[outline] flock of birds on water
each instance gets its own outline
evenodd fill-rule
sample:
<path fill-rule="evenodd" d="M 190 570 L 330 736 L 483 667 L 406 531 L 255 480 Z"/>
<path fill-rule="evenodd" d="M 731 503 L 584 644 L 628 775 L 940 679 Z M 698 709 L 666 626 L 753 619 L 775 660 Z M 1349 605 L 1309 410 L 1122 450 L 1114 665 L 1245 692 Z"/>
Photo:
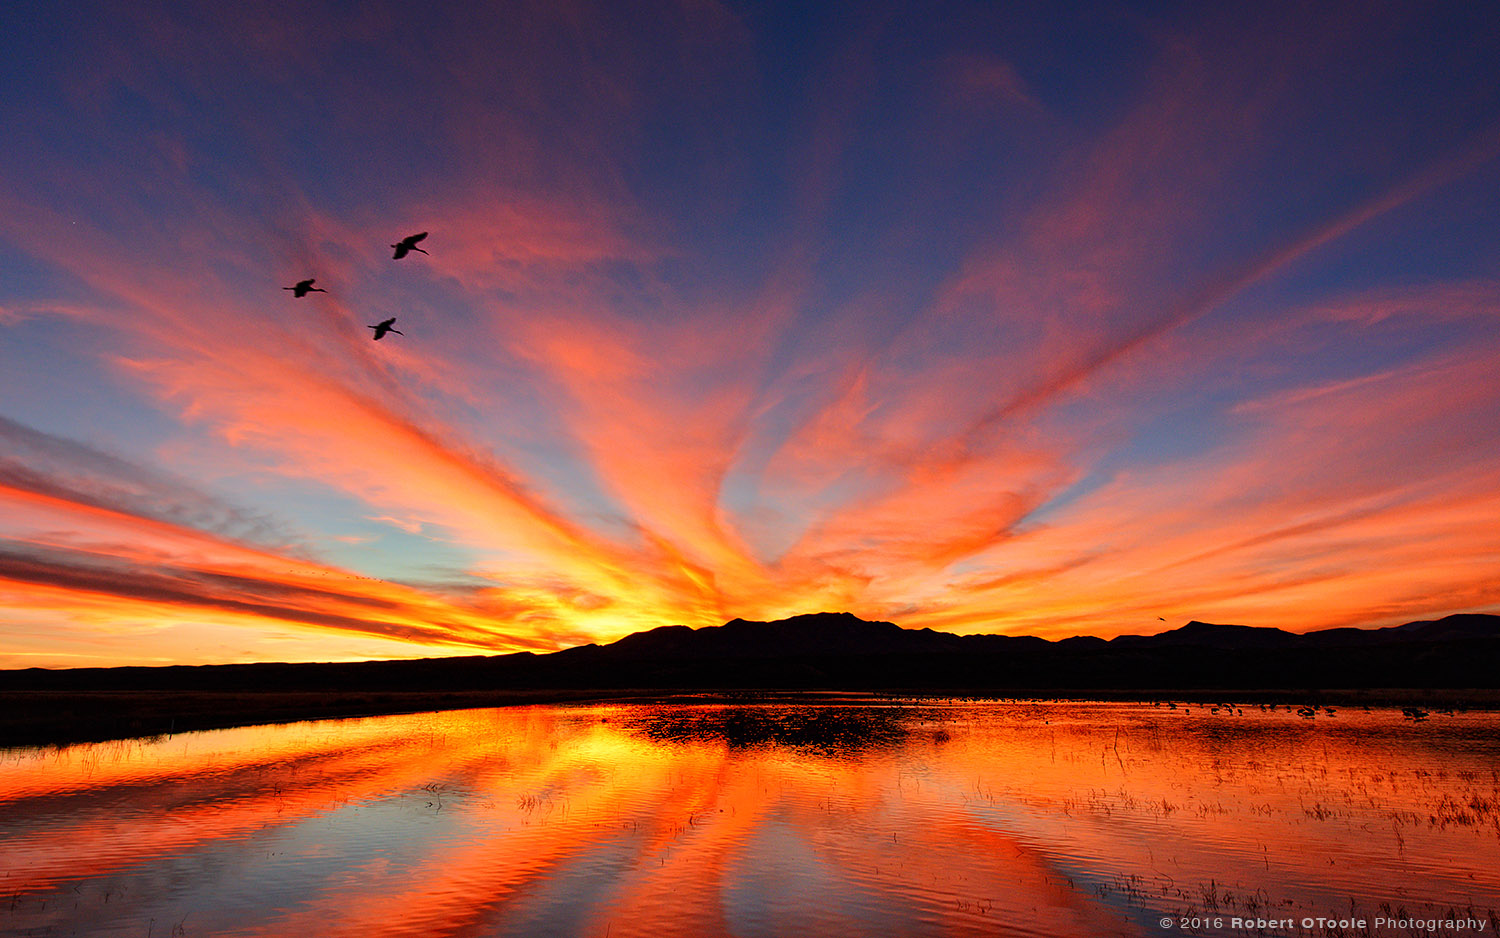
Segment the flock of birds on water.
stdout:
<path fill-rule="evenodd" d="M 390 245 L 394 249 L 393 260 L 400 260 L 413 251 L 425 254 L 430 253 L 416 245 L 428 236 L 428 232 L 421 232 L 406 237 Z M 281 289 L 293 292 L 294 298 L 302 298 L 313 292 L 330 292 L 315 286 L 316 278 L 308 278 L 288 287 Z M 377 324 L 366 326 L 374 330 L 373 339 L 378 341 L 388 333 L 405 334 L 393 327 L 397 317 L 391 317 Z"/>

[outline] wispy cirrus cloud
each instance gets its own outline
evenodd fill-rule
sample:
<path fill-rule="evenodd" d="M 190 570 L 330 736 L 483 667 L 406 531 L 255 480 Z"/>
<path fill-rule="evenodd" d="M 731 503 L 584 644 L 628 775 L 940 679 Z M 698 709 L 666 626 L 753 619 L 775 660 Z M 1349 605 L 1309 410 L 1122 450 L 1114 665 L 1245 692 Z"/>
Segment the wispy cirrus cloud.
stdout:
<path fill-rule="evenodd" d="M 265 515 L 233 505 L 198 490 L 187 480 L 145 467 L 78 442 L 39 431 L 0 415 L 0 441 L 5 445 L 0 460 L 0 489 L 174 524 L 220 534 L 226 538 L 295 549 L 295 536 Z"/>

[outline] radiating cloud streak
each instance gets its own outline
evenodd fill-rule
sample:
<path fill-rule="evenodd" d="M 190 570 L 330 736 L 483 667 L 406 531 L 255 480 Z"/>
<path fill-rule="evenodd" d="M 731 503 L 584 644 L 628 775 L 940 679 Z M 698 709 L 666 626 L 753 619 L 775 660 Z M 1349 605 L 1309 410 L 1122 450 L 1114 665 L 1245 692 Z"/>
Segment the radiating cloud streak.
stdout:
<path fill-rule="evenodd" d="M 7 455 L 0 455 L 0 488 L 110 511 L 119 512 L 221 533 L 229 538 L 288 546 L 289 534 L 275 530 L 274 522 L 195 491 L 187 481 L 145 468 L 72 441 L 41 432 L 0 416 L 0 439 Z"/>

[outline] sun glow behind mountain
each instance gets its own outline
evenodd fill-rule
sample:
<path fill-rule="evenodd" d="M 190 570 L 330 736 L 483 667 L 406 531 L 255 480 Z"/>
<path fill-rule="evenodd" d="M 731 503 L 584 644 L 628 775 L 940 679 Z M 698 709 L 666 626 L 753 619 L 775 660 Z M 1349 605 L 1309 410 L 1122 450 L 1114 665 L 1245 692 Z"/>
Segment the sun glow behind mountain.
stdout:
<path fill-rule="evenodd" d="M 1500 12 L 1397 7 L 1160 12 L 1074 8 L 1036 16 L 963 3 L 929 11 L 686 4 L 658 8 L 582 3 L 515 5 L 474 17 L 372 3 L 352 13 L 89 5 L 54 15 L 21 5 L 0 15 L 6 35 L 28 37 L 4 63 L 4 126 L 17 128 L 0 160 L 0 667 L 420 656 L 559 647 L 673 623 L 704 625 L 829 609 L 951 631 L 1115 635 L 1195 618 L 1297 629 L 1375 624 L 1500 608 L 1500 185 L 1500 80 L 1488 45 Z M 426 229 L 429 254 L 392 260 L 388 243 Z M 404 333 L 373 344 L 366 326 L 394 316 Z M 279 288 L 312 276 L 330 292 L 297 298 Z"/>

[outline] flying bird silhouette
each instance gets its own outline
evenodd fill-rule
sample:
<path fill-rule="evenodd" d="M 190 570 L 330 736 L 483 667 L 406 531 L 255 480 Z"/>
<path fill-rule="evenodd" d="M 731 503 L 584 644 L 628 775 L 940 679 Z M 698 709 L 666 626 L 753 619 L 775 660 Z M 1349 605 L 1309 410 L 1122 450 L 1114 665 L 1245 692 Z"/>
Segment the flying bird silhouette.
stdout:
<path fill-rule="evenodd" d="M 299 298 L 303 297 L 310 292 L 329 292 L 321 288 L 314 288 L 315 278 L 310 278 L 297 282 L 294 286 L 281 288 L 287 290 L 294 292 L 294 297 Z"/>
<path fill-rule="evenodd" d="M 393 317 L 383 321 L 377 325 L 371 325 L 366 327 L 376 330 L 373 339 L 379 341 L 387 332 L 394 332 L 395 334 L 404 335 L 401 331 L 393 328 L 393 323 L 397 320 Z"/>
<path fill-rule="evenodd" d="M 429 233 L 423 232 L 402 239 L 397 243 L 391 245 L 394 249 L 394 259 L 400 259 L 406 256 L 409 252 L 414 250 L 426 254 L 430 253 L 416 246 L 418 242 L 426 238 Z"/>

